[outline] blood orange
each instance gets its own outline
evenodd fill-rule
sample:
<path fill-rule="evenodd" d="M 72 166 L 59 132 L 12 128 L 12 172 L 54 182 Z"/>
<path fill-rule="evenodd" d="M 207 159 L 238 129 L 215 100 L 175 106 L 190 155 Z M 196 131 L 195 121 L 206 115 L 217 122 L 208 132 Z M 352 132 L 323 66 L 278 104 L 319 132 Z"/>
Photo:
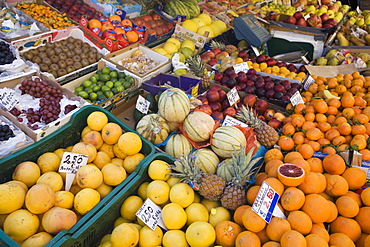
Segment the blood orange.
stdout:
<path fill-rule="evenodd" d="M 303 168 L 297 165 L 293 164 L 283 164 L 278 167 L 278 178 L 284 185 L 289 186 L 297 186 L 301 184 L 304 180 L 305 176 L 305 172 Z"/>

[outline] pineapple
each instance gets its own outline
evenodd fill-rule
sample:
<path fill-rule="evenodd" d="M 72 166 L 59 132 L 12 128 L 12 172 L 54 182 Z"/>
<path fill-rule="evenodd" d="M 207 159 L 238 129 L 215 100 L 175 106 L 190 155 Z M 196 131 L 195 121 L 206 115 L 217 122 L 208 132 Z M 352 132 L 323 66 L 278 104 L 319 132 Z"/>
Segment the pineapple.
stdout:
<path fill-rule="evenodd" d="M 193 71 L 196 76 L 202 79 L 202 86 L 203 90 L 205 90 L 209 88 L 210 84 L 210 77 L 209 77 L 207 69 L 206 69 L 204 64 L 201 60 L 200 56 L 198 55 L 196 55 L 190 58 L 186 61 L 189 65 L 190 70 Z"/>
<path fill-rule="evenodd" d="M 221 50 L 221 51 L 225 51 L 226 47 L 225 49 L 225 44 L 221 42 L 218 42 L 213 40 L 210 42 L 210 46 L 213 50 L 213 48 L 217 48 Z"/>
<path fill-rule="evenodd" d="M 233 177 L 229 183 L 225 186 L 224 192 L 221 198 L 221 205 L 226 208 L 232 210 L 236 210 L 240 206 L 246 204 L 246 191 L 245 187 L 250 180 L 253 173 L 257 167 L 254 168 L 255 165 L 262 157 L 252 159 L 253 154 L 255 147 L 250 150 L 246 156 L 245 152 L 245 148 L 243 146 L 238 153 L 234 148 L 234 153 L 232 156 L 232 161 L 230 165 L 230 170 Z"/>
<path fill-rule="evenodd" d="M 278 133 L 275 129 L 268 125 L 266 123 L 259 119 L 257 113 L 251 109 L 247 107 L 242 106 L 241 111 L 237 113 L 236 118 L 247 123 L 250 127 L 254 128 L 254 130 L 256 133 L 257 140 L 263 145 L 268 148 L 269 148 L 275 145 L 278 141 L 279 137 Z"/>
<path fill-rule="evenodd" d="M 205 198 L 212 201 L 217 201 L 221 198 L 225 185 L 225 181 L 220 177 L 214 174 L 205 173 L 198 167 L 194 164 L 195 156 L 191 154 L 184 156 L 174 162 L 176 163 L 171 167 L 173 171 L 176 171 L 176 173 L 171 173 L 172 176 L 176 177 L 181 178 L 181 182 L 188 183 L 194 190 L 198 190 L 199 194 Z"/>

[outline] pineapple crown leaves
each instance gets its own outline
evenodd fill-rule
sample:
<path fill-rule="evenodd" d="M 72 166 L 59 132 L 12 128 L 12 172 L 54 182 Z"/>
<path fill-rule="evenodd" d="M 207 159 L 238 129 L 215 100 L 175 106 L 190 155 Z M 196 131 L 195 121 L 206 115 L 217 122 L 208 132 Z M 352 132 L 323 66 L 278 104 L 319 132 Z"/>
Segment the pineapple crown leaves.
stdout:
<path fill-rule="evenodd" d="M 192 154 L 187 154 L 189 155 L 182 156 L 178 159 L 175 160 L 174 165 L 171 166 L 172 171 L 176 171 L 170 173 L 171 176 L 182 179 L 179 181 L 182 182 L 189 183 L 190 185 L 193 183 L 197 184 L 201 182 L 202 173 L 203 173 L 201 169 L 197 166 L 195 164 L 195 160 L 196 156 Z"/>
<path fill-rule="evenodd" d="M 245 148 L 246 147 L 242 147 L 241 146 L 239 154 L 237 151 L 233 146 L 234 152 L 232 155 L 232 158 L 233 162 L 230 168 L 231 168 L 231 172 L 234 178 L 232 179 L 231 183 L 239 187 L 243 187 L 244 186 L 251 180 L 251 177 L 253 173 L 258 167 L 254 167 L 256 164 L 262 157 L 254 158 L 252 158 L 254 151 L 256 147 L 252 147 L 246 155 Z"/>
<path fill-rule="evenodd" d="M 202 77 L 207 71 L 206 67 L 205 69 L 205 65 L 202 61 L 199 55 L 194 55 L 196 56 L 191 57 L 186 60 L 186 62 L 189 66 L 190 70 L 198 77 Z"/>
<path fill-rule="evenodd" d="M 217 48 L 223 51 L 225 50 L 225 46 L 227 46 L 222 42 L 220 42 L 212 40 L 210 43 L 210 47 L 213 48 Z"/>

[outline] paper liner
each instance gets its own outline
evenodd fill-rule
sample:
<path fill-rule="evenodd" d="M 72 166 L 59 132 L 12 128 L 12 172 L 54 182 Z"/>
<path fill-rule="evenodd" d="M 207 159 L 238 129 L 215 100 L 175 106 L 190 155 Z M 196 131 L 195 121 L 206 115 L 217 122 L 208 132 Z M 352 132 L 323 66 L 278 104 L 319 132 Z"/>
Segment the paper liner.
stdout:
<path fill-rule="evenodd" d="M 256 134 L 253 129 L 254 128 L 248 127 L 242 127 L 239 125 L 237 125 L 233 127 L 235 127 L 242 131 L 246 139 L 246 145 L 245 150 L 246 148 L 246 154 L 252 149 L 250 148 L 257 147 L 254 151 L 253 154 L 254 155 L 258 150 L 258 144 L 256 136 Z"/>

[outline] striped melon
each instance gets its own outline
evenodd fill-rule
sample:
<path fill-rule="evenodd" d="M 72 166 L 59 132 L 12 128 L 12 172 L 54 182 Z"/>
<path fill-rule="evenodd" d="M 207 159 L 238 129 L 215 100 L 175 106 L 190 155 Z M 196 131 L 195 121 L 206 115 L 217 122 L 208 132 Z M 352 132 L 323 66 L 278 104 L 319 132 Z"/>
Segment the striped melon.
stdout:
<path fill-rule="evenodd" d="M 188 114 L 183 123 L 183 128 L 186 132 L 188 136 L 192 141 L 197 142 L 201 142 L 209 140 L 210 136 L 210 132 L 214 129 L 215 122 L 213 118 L 209 115 L 201 111 L 195 111 Z"/>
<path fill-rule="evenodd" d="M 218 164 L 216 172 L 217 175 L 225 180 L 226 184 L 227 183 L 231 181 L 233 177 L 231 169 L 231 164 L 233 161 L 233 159 L 231 158 L 229 158 L 222 161 L 222 162 Z"/>
<path fill-rule="evenodd" d="M 159 114 L 164 117 L 167 121 L 172 122 L 178 123 L 183 122 L 186 117 L 190 111 L 190 101 L 185 92 L 178 88 L 169 88 L 160 95 L 158 102 L 158 106 Z"/>
<path fill-rule="evenodd" d="M 191 143 L 187 140 L 185 136 L 181 134 L 173 134 L 168 140 L 166 145 L 164 149 L 166 153 L 178 159 L 179 158 L 182 156 L 185 156 L 189 154 L 193 148 Z"/>
<path fill-rule="evenodd" d="M 136 127 L 136 131 L 152 143 L 156 144 L 160 144 L 161 143 L 168 137 L 169 131 L 169 127 L 166 120 L 164 118 L 157 114 L 149 114 L 147 115 L 146 115 L 138 122 Z"/>
<path fill-rule="evenodd" d="M 224 158 L 228 158 L 232 157 L 232 153 L 234 152 L 234 148 L 238 151 L 239 151 L 241 146 L 244 147 L 246 146 L 246 140 L 244 135 L 241 130 L 233 126 L 224 126 L 217 128 L 213 134 L 211 143 L 211 147 L 212 149 L 219 157 Z"/>
<path fill-rule="evenodd" d="M 220 162 L 220 161 L 217 155 L 211 150 L 207 148 L 200 148 L 202 149 L 198 149 L 192 153 L 192 157 L 194 154 L 195 158 L 194 163 L 197 166 L 206 173 L 215 174 L 217 166 Z"/>
<path fill-rule="evenodd" d="M 178 131 L 179 130 L 178 123 L 172 122 L 167 121 L 167 123 L 169 127 L 170 131 L 169 132 L 171 133 L 175 131 Z"/>

